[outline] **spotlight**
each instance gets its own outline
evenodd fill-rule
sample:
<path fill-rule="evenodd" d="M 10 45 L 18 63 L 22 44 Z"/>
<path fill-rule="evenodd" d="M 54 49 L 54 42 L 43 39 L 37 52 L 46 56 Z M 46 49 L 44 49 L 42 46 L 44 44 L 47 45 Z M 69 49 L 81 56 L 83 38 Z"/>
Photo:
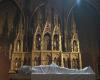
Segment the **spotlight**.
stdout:
<path fill-rule="evenodd" d="M 80 4 L 80 0 L 77 0 L 77 4 Z"/>

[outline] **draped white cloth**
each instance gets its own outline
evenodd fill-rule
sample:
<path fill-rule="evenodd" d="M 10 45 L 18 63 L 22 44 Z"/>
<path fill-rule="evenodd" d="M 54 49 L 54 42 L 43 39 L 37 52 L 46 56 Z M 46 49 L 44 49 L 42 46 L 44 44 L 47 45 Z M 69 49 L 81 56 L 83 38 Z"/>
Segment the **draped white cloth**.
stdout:
<path fill-rule="evenodd" d="M 91 68 L 92 67 L 86 67 L 83 69 L 69 69 L 64 67 L 60 67 L 54 63 L 50 64 L 52 65 L 43 65 L 32 67 L 32 74 L 38 73 L 39 74 L 45 73 L 46 74 L 95 74 Z"/>
<path fill-rule="evenodd" d="M 52 65 L 43 65 L 31 67 L 29 66 L 24 66 L 19 70 L 20 74 L 21 72 L 27 74 L 29 74 L 30 72 L 31 76 L 31 80 L 95 80 L 95 74 L 92 69 L 91 67 L 86 67 L 82 69 L 69 69 L 64 67 L 60 67 L 54 63 L 50 64 Z"/>

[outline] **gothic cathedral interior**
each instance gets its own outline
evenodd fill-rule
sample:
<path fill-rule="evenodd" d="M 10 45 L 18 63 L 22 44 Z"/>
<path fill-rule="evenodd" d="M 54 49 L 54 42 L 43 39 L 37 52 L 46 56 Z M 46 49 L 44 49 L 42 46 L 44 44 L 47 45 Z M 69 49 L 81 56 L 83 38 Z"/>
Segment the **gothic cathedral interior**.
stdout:
<path fill-rule="evenodd" d="M 70 20 L 71 24 L 70 26 L 67 26 L 67 19 L 64 14 L 62 15 L 57 8 L 53 7 L 49 4 L 46 4 L 46 5 L 39 7 L 33 15 L 32 19 L 32 23 L 30 28 L 24 28 L 25 24 L 23 24 L 24 20 L 21 14 L 20 16 L 19 27 L 16 32 L 16 37 L 14 41 L 10 44 L 9 54 L 9 58 L 11 62 L 10 63 L 10 71 L 16 71 L 20 69 L 20 67 L 26 65 L 31 66 L 46 65 L 50 65 L 51 63 L 55 63 L 59 66 L 70 68 L 73 68 L 78 69 L 82 68 L 82 62 L 81 57 L 80 46 L 78 36 L 78 32 L 76 24 L 75 19 L 73 12 L 72 12 Z M 29 29 L 29 32 L 26 33 L 26 29 Z M 26 24 L 28 25 L 27 22 Z M 30 34 L 27 34 L 28 33 Z"/>

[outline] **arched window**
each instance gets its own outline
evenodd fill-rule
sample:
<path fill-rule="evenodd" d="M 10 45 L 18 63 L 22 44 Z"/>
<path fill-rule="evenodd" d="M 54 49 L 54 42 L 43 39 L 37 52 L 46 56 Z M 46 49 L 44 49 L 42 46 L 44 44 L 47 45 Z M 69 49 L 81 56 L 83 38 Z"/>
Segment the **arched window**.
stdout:
<path fill-rule="evenodd" d="M 37 35 L 36 36 L 36 49 L 39 50 L 41 49 L 41 35 L 39 34 Z"/>
<path fill-rule="evenodd" d="M 77 41 L 74 40 L 73 43 L 73 50 L 74 52 L 78 52 L 78 46 Z"/>
<path fill-rule="evenodd" d="M 53 46 L 54 51 L 55 50 L 59 50 L 59 35 L 54 35 Z"/>
<path fill-rule="evenodd" d="M 44 35 L 44 44 L 43 42 L 44 46 L 44 49 L 47 50 L 51 50 L 51 35 L 48 33 Z"/>

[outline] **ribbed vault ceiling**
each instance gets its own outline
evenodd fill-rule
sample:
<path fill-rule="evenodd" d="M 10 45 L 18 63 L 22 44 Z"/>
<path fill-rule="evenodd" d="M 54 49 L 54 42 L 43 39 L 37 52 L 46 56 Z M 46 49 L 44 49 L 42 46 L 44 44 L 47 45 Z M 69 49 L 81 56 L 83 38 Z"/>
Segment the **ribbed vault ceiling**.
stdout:
<path fill-rule="evenodd" d="M 34 11 L 39 5 L 48 1 L 52 3 L 50 4 L 53 4 L 57 6 L 59 5 L 60 7 L 64 7 L 66 11 L 67 10 L 68 10 L 72 7 L 76 0 L 18 0 L 14 0 L 16 4 L 17 4 L 20 9 L 24 8 L 24 10 L 27 9 L 26 11 L 29 10 L 30 12 L 34 12 Z M 89 3 L 91 5 L 96 8 L 100 15 L 100 5 L 99 7 L 100 3 L 100 0 L 83 0 Z M 65 6 L 61 6 L 63 5 L 63 1 L 64 1 Z M 23 6 L 23 4 L 24 4 L 24 5 Z M 68 7 L 67 8 L 67 6 L 68 6 Z"/>

